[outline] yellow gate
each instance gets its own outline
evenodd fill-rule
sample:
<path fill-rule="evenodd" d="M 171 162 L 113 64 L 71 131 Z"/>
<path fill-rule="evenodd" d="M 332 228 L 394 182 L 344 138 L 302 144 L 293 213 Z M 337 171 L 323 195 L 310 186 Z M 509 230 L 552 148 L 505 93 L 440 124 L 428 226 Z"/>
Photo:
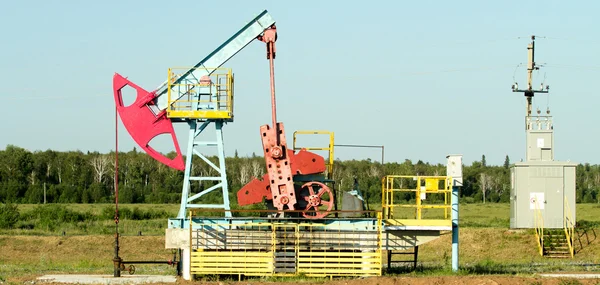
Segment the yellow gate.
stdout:
<path fill-rule="evenodd" d="M 238 220 L 234 223 L 224 220 L 194 220 L 190 223 L 191 267 L 191 274 L 224 274 L 254 276 L 296 275 L 303 274 L 307 276 L 376 276 L 381 275 L 382 264 L 381 213 L 378 213 L 378 219 L 356 223 L 345 221 L 333 221 L 327 224 L 302 221 L 295 222 Z"/>
<path fill-rule="evenodd" d="M 299 227 L 306 229 L 299 231 L 298 252 L 298 271 L 309 276 L 358 276 L 381 275 L 381 270 L 382 266 L 381 259 L 381 223 L 379 218 L 377 224 L 371 228 L 359 229 L 358 228 L 348 229 L 351 225 L 346 225 L 331 229 L 327 229 L 314 224 L 300 224 Z"/>
<path fill-rule="evenodd" d="M 387 175 L 382 180 L 382 209 L 386 224 L 393 225 L 444 226 L 451 226 L 451 218 L 450 211 L 451 209 L 450 198 L 452 190 L 452 178 L 448 176 L 419 176 Z M 406 203 L 405 200 L 414 201 L 413 203 Z"/>
<path fill-rule="evenodd" d="M 191 267 L 191 274 L 232 274 L 255 275 L 264 275 L 272 273 L 274 268 L 273 259 L 273 238 L 270 224 L 245 224 L 232 226 L 228 224 L 204 223 L 198 224 L 194 223 L 195 229 L 191 231 L 191 255 L 190 259 Z"/>

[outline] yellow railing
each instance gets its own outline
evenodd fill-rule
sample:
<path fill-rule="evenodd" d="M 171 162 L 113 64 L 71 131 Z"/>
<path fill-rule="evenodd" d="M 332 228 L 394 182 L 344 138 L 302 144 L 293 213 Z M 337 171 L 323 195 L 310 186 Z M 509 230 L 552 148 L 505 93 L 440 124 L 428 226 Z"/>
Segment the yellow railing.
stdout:
<path fill-rule="evenodd" d="M 200 220 L 190 219 L 190 249 L 191 274 L 218 274 L 254 276 L 288 276 L 301 275 L 322 277 L 343 276 L 380 276 L 382 269 L 382 234 L 381 212 L 378 212 L 376 222 L 368 223 L 357 221 L 357 223 L 330 222 L 329 224 L 314 222 L 306 220 L 254 219 L 217 220 L 213 219 Z"/>
<path fill-rule="evenodd" d="M 296 150 L 305 149 L 309 151 L 328 151 L 328 162 L 326 162 L 327 172 L 327 178 L 332 179 L 334 159 L 334 133 L 329 131 L 309 130 L 300 130 L 294 132 L 293 137 L 293 149 Z M 301 147 L 297 146 L 297 135 L 329 135 L 329 143 L 328 147 Z"/>
<path fill-rule="evenodd" d="M 536 238 L 537 243 L 540 256 L 544 256 L 544 223 L 543 216 L 539 207 L 538 202 L 538 201 L 535 202 L 534 217 L 534 223 Z"/>
<path fill-rule="evenodd" d="M 563 219 L 564 225 L 563 225 L 571 257 L 574 257 L 574 250 L 573 241 L 575 222 L 572 217 L 570 208 L 567 197 L 565 195 L 564 202 L 564 215 Z"/>
<path fill-rule="evenodd" d="M 447 225 L 451 225 L 450 209 L 451 211 L 450 198 L 452 190 L 452 178 L 447 176 L 415 176 L 389 175 L 382 178 L 382 210 L 384 218 L 390 220 L 416 220 L 416 223 L 426 225 L 428 220 L 432 224 Z M 414 204 L 408 204 L 403 201 L 414 199 Z M 406 208 L 415 210 L 413 214 L 406 211 Z M 403 212 L 396 208 L 404 208 Z M 444 214 L 439 214 L 441 209 Z"/>
<path fill-rule="evenodd" d="M 188 68 L 181 68 L 169 68 L 167 84 L 168 89 L 167 94 L 168 102 L 167 117 L 172 118 L 211 119 L 219 119 L 232 120 L 233 116 L 233 77 L 231 69 L 223 68 L 197 68 L 202 69 L 203 73 L 209 72 L 212 74 L 199 78 L 189 75 L 182 79 L 182 76 L 189 70 L 195 70 Z"/>

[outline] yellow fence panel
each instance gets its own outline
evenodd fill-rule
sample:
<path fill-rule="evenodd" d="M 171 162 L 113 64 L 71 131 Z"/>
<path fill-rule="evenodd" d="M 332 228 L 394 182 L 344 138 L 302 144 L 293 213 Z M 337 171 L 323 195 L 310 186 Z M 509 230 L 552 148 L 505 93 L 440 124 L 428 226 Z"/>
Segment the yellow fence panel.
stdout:
<path fill-rule="evenodd" d="M 428 220 L 442 220 L 446 221 L 443 225 L 450 225 L 450 212 L 451 208 L 450 201 L 450 197 L 452 190 L 452 178 L 448 176 L 417 176 L 387 175 L 382 180 L 382 209 L 384 218 L 388 221 L 398 220 L 403 222 L 413 220 L 422 221 L 425 226 Z M 411 203 L 406 203 L 405 200 L 415 201 Z"/>
<path fill-rule="evenodd" d="M 381 213 L 378 213 L 378 220 L 361 220 L 360 225 L 347 221 L 330 220 L 329 222 L 316 222 L 303 220 L 289 221 L 278 219 L 257 223 L 250 221 L 233 223 L 225 220 L 217 223 L 214 219 L 205 222 L 192 219 L 190 223 L 191 268 L 191 274 L 233 274 L 253 276 L 275 276 L 304 274 L 308 276 L 370 276 L 381 275 L 382 265 L 382 236 Z"/>

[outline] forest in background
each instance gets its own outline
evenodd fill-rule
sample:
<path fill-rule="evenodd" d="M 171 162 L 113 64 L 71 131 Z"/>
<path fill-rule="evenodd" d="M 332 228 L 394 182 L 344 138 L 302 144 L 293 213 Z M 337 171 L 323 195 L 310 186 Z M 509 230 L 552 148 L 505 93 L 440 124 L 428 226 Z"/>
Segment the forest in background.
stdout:
<path fill-rule="evenodd" d="M 61 152 L 50 150 L 32 152 L 17 146 L 8 145 L 5 150 L 0 150 L 0 202 L 39 204 L 45 203 L 109 203 L 114 201 L 114 152 L 106 154 L 76 151 Z M 123 203 L 179 203 L 183 180 L 183 172 L 172 169 L 156 161 L 146 154 L 135 149 L 128 152 L 119 152 L 118 176 L 119 186 L 119 201 Z M 354 178 L 358 179 L 360 189 L 369 199 L 369 203 L 378 203 L 381 199 L 381 178 L 386 175 L 445 175 L 445 164 L 431 164 L 421 161 L 388 162 L 384 164 L 368 160 L 335 160 L 333 178 L 337 184 L 336 188 L 345 191 L 353 190 Z M 460 193 L 462 201 L 468 203 L 509 202 L 510 188 L 510 158 L 506 156 L 504 164 L 499 166 L 487 165 L 483 154 L 481 159 L 463 167 L 463 186 Z M 236 150 L 236 156 L 226 158 L 226 166 L 231 202 L 236 204 L 236 192 L 254 177 L 261 177 L 266 172 L 263 156 L 239 157 Z M 600 166 L 586 163 L 577 165 L 577 203 L 599 203 L 598 194 L 600 190 Z M 217 171 L 199 159 L 194 159 L 193 173 L 214 177 Z M 206 203 L 219 202 L 218 192 L 206 196 Z M 193 191 L 198 191 L 211 186 L 206 184 L 193 185 Z M 216 162 L 216 157 L 209 157 L 210 160 Z M 174 152 L 166 156 L 174 157 Z"/>

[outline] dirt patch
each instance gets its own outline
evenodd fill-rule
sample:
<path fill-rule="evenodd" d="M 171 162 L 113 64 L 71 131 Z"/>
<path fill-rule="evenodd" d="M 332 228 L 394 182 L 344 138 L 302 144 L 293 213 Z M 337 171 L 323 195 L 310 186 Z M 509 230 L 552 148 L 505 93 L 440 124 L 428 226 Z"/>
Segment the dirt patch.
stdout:
<path fill-rule="evenodd" d="M 102 236 L 97 236 L 8 236 L 0 237 L 0 241 L 2 252 L 1 261 L 8 263 L 34 263 L 43 261 L 54 262 L 101 261 L 107 262 L 109 265 L 114 253 L 114 237 L 110 236 Z M 120 238 L 121 254 L 124 258 L 133 259 L 165 259 L 170 258 L 169 251 L 164 249 L 164 236 L 141 236 L 129 237 L 125 236 Z"/>
<path fill-rule="evenodd" d="M 447 285 L 472 285 L 477 284 L 485 285 L 489 284 L 498 285 L 504 284 L 509 285 L 519 285 L 548 284 L 552 285 L 575 284 L 597 284 L 600 280 L 588 279 L 561 279 L 555 278 L 496 276 L 426 276 L 424 277 L 380 277 L 336 280 L 328 281 L 317 281 L 267 282 L 248 280 L 240 282 L 227 282 L 223 281 L 205 282 L 199 282 L 179 281 L 178 284 L 194 285 L 203 284 L 225 285 L 229 284 L 234 285 L 269 285 L 273 284 L 292 285 L 298 284 L 307 285 L 366 285 Z"/>
<path fill-rule="evenodd" d="M 276 284 L 287 285 L 388 285 L 535 285 L 539 284 L 558 285 L 579 285 L 598 284 L 600 279 L 576 279 L 554 278 L 531 277 L 491 276 L 427 276 L 423 277 L 380 277 L 334 280 L 304 281 L 290 281 L 286 282 L 274 281 L 267 282 L 255 280 L 231 281 L 187 281 L 180 279 L 175 283 L 168 283 L 168 284 L 191 285 L 272 285 Z M 29 284 L 50 284 L 48 283 L 39 283 L 35 277 L 22 277 L 10 278 L 8 283 Z M 151 283 L 155 285 L 161 283 Z"/>

